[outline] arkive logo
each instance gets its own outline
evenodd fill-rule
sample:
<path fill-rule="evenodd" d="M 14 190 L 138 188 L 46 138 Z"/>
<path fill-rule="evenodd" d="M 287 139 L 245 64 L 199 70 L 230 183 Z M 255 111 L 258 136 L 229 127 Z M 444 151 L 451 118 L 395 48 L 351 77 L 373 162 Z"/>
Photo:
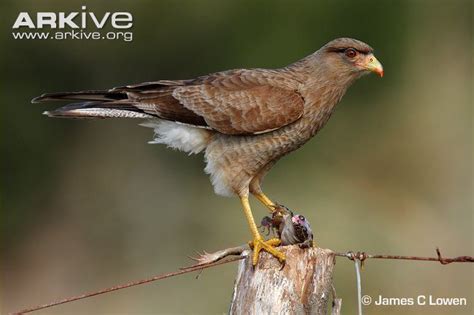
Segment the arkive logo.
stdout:
<path fill-rule="evenodd" d="M 92 12 L 84 12 L 87 8 L 86 6 L 82 6 L 83 12 L 72 12 L 68 13 L 64 12 L 36 12 L 36 24 L 28 12 L 20 12 L 12 28 L 15 29 L 22 27 L 27 27 L 31 29 L 37 28 L 41 29 L 47 26 L 53 29 L 62 29 L 67 26 L 74 29 L 85 29 L 91 22 L 96 28 L 101 29 L 109 22 L 113 28 L 120 29 L 130 29 L 133 25 L 133 17 L 131 13 L 127 12 L 107 12 L 101 17 L 96 16 L 96 14 Z"/>
<path fill-rule="evenodd" d="M 103 14 L 97 14 L 88 10 L 86 6 L 82 6 L 80 12 L 37 12 L 33 14 L 26 12 L 20 12 L 12 25 L 12 29 L 17 31 L 12 33 L 14 39 L 53 39 L 57 40 L 72 39 L 110 40 L 121 39 L 125 41 L 130 41 L 134 38 L 132 32 L 117 31 L 107 32 L 99 32 L 105 28 L 117 30 L 126 30 L 133 27 L 133 15 L 129 12 L 106 12 Z M 92 28 L 97 31 L 86 31 Z M 31 30 L 39 30 L 37 32 Z"/>

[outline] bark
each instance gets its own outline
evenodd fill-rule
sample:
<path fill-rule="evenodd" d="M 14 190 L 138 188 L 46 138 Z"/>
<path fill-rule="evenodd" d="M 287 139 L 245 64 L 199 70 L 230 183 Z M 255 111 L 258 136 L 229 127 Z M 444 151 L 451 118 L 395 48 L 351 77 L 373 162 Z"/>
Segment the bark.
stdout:
<path fill-rule="evenodd" d="M 335 263 L 335 255 L 331 250 L 318 248 L 301 249 L 296 245 L 279 248 L 286 254 L 286 263 L 284 267 L 273 257 L 266 253 L 261 253 L 258 265 L 254 268 L 251 263 L 251 254 L 239 263 L 230 310 L 230 314 L 327 314 L 328 303 L 332 295 L 332 276 Z"/>

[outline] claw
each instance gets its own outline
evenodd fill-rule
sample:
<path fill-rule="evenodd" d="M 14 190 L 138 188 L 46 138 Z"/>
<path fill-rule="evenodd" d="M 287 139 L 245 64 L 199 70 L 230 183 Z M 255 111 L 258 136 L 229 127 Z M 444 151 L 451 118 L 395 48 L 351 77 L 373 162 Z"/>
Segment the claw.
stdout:
<path fill-rule="evenodd" d="M 259 237 L 248 243 L 250 247 L 253 251 L 252 262 L 253 266 L 256 266 L 258 262 L 260 250 L 264 250 L 266 251 L 275 257 L 282 263 L 284 263 L 285 259 L 285 255 L 281 252 L 274 248 L 274 247 L 279 245 L 281 242 L 279 239 L 275 238 L 265 241 L 260 237 Z"/>
<path fill-rule="evenodd" d="M 283 270 L 286 265 L 286 261 L 285 259 L 282 263 L 281 261 L 281 266 L 279 270 L 281 270 L 279 271 Z"/>

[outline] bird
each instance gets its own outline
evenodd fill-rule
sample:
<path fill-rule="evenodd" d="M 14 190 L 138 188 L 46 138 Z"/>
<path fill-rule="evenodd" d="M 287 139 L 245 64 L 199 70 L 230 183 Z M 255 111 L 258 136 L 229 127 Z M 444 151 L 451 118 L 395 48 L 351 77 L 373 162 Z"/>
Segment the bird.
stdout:
<path fill-rule="evenodd" d="M 303 215 L 299 214 L 293 214 L 290 210 L 290 214 L 284 214 L 283 217 L 285 224 L 281 224 L 279 229 L 280 239 L 282 245 L 287 245 L 298 244 L 302 248 L 308 247 L 312 247 L 313 239 L 313 234 L 310 225 L 308 221 Z"/>
<path fill-rule="evenodd" d="M 266 216 L 262 218 L 260 227 L 263 231 L 267 231 L 267 236 L 271 232 L 276 232 L 283 246 L 298 244 L 301 248 L 312 247 L 313 243 L 313 233 L 309 222 L 302 214 L 296 214 L 285 206 L 280 204 L 276 204 L 272 216 L 273 217 Z"/>
<path fill-rule="evenodd" d="M 359 40 L 345 37 L 332 40 L 313 53 L 282 68 L 272 69 L 255 68 L 227 70 L 184 80 L 161 80 L 128 85 L 104 90 L 90 90 L 71 92 L 47 93 L 33 99 L 32 102 L 69 101 L 74 103 L 43 113 L 49 117 L 70 118 L 134 118 L 145 119 L 143 126 L 153 128 L 155 136 L 150 143 L 163 144 L 190 154 L 204 153 L 206 165 L 204 171 L 209 174 L 215 193 L 224 196 L 235 196 L 239 198 L 253 238 L 249 243 L 252 250 L 252 265 L 257 265 L 260 251 L 265 250 L 283 263 L 285 259 L 284 254 L 276 248 L 282 242 L 277 238 L 265 240 L 259 232 L 253 216 L 249 200 L 251 194 L 272 212 L 278 207 L 262 190 L 263 179 L 278 160 L 299 148 L 319 132 L 328 120 L 349 86 L 362 76 L 372 72 L 382 77 L 384 73 L 383 67 L 374 55 L 372 47 Z"/>

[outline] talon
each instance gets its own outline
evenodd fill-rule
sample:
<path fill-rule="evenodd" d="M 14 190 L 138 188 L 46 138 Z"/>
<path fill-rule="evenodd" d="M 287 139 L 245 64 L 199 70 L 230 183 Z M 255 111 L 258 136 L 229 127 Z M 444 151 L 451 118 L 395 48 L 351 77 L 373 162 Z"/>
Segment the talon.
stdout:
<path fill-rule="evenodd" d="M 281 270 L 279 271 L 283 270 L 286 265 L 286 260 L 282 262 L 281 261 L 281 266 L 279 270 Z"/>
<path fill-rule="evenodd" d="M 255 267 L 258 262 L 260 250 L 264 250 L 266 251 L 275 257 L 282 263 L 284 263 L 285 259 L 285 255 L 281 252 L 274 248 L 274 247 L 279 245 L 281 242 L 279 239 L 275 238 L 265 241 L 260 236 L 249 243 L 250 248 L 253 250 L 252 263 Z"/>
<path fill-rule="evenodd" d="M 254 242 L 253 241 L 249 241 L 248 244 L 248 246 L 251 247 L 249 248 L 253 250 L 254 248 Z"/>

